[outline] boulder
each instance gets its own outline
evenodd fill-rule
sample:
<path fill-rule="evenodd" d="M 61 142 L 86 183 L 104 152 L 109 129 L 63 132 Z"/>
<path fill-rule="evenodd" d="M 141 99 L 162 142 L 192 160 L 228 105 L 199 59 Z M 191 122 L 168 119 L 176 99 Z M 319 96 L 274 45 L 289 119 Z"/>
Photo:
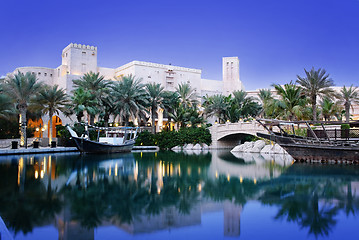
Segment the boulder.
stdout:
<path fill-rule="evenodd" d="M 192 149 L 194 145 L 192 144 L 186 144 L 188 145 L 184 148 L 187 150 L 191 150 Z"/>
<path fill-rule="evenodd" d="M 254 142 L 245 142 L 243 145 L 243 150 L 241 151 L 246 152 L 251 152 L 252 148 L 253 148 Z"/>
<path fill-rule="evenodd" d="M 230 152 L 241 152 L 243 148 L 243 146 L 242 145 L 238 145 L 234 147 Z"/>
<path fill-rule="evenodd" d="M 273 148 L 274 155 L 275 154 L 283 154 L 284 153 L 283 149 L 279 144 L 275 144 Z"/>
<path fill-rule="evenodd" d="M 208 150 L 209 148 L 209 146 L 207 144 L 203 143 L 201 145 L 203 150 Z"/>
<path fill-rule="evenodd" d="M 252 153 L 260 153 L 261 151 L 265 146 L 265 141 L 261 140 L 257 140 L 259 141 L 254 142 L 253 147 L 251 150 Z"/>
<path fill-rule="evenodd" d="M 177 151 L 181 150 L 181 147 L 180 146 L 176 146 L 170 149 L 173 151 Z"/>
<path fill-rule="evenodd" d="M 202 149 L 201 145 L 197 143 L 198 144 L 194 145 L 192 149 L 195 150 L 201 150 Z"/>
<path fill-rule="evenodd" d="M 271 145 L 268 145 L 264 146 L 262 150 L 259 152 L 262 154 L 272 154 L 273 153 L 272 148 L 272 146 Z"/>

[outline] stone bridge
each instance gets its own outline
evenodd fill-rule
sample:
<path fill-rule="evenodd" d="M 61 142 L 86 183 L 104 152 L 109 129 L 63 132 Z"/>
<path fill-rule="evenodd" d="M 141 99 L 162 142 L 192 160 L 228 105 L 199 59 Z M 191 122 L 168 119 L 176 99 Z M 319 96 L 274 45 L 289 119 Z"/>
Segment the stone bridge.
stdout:
<path fill-rule="evenodd" d="M 212 143 L 211 148 L 232 148 L 240 143 L 245 137 L 249 135 L 256 136 L 256 132 L 269 133 L 258 122 L 254 121 L 250 122 L 243 122 L 233 123 L 219 124 L 215 124 L 209 128 L 212 136 Z"/>

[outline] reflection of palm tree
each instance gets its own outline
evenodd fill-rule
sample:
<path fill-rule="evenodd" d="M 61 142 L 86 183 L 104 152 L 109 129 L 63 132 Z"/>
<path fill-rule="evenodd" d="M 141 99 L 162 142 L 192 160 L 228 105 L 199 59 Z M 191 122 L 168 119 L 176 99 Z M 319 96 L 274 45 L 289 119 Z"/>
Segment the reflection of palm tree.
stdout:
<path fill-rule="evenodd" d="M 336 223 L 337 222 L 333 218 L 337 213 L 338 208 L 334 207 L 328 207 L 325 205 L 319 210 L 318 198 L 318 194 L 314 193 L 312 197 L 308 203 L 308 207 L 305 212 L 299 224 L 303 227 L 309 227 L 309 233 L 314 234 L 316 238 L 320 235 L 323 236 L 327 236 Z"/>

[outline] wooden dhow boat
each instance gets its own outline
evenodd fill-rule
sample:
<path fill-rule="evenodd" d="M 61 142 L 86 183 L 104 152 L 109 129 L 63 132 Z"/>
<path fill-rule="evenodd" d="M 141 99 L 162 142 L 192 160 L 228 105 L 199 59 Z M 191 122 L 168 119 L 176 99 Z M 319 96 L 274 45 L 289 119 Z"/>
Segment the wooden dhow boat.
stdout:
<path fill-rule="evenodd" d="M 79 137 L 75 131 L 71 127 L 67 126 L 72 138 L 75 142 L 77 148 L 80 152 L 89 153 L 113 153 L 130 152 L 134 146 L 138 131 L 139 128 L 135 127 L 108 127 L 110 128 L 90 126 L 90 128 L 98 130 L 97 141 L 90 140 L 88 135 L 83 135 Z M 106 137 L 100 137 L 100 131 L 105 131 Z M 88 130 L 88 126 L 85 126 L 86 131 Z"/>
<path fill-rule="evenodd" d="M 263 119 L 255 119 L 270 133 L 266 134 L 262 133 L 257 133 L 258 137 L 264 138 L 275 142 L 287 151 L 296 161 L 317 162 L 338 162 L 359 163 L 359 127 L 359 121 L 349 123 L 351 128 L 347 129 L 342 129 L 340 125 L 348 123 L 342 122 L 327 122 L 295 121 L 287 121 Z M 295 132 L 295 128 L 300 128 L 304 126 L 307 129 L 306 136 L 298 136 Z"/>

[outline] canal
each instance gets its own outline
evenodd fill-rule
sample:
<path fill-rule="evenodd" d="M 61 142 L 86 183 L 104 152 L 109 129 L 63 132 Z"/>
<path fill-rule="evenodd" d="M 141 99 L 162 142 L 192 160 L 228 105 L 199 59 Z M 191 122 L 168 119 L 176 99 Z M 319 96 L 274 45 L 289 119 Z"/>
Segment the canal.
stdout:
<path fill-rule="evenodd" d="M 359 165 L 349 165 L 296 164 L 288 157 L 271 158 L 253 154 L 240 154 L 235 156 L 227 151 L 213 151 L 205 153 L 188 153 L 158 152 L 105 155 L 56 154 L 46 155 L 0 156 L 0 215 L 11 235 L 15 239 L 192 239 L 357 239 L 359 232 L 358 224 L 359 204 Z"/>

